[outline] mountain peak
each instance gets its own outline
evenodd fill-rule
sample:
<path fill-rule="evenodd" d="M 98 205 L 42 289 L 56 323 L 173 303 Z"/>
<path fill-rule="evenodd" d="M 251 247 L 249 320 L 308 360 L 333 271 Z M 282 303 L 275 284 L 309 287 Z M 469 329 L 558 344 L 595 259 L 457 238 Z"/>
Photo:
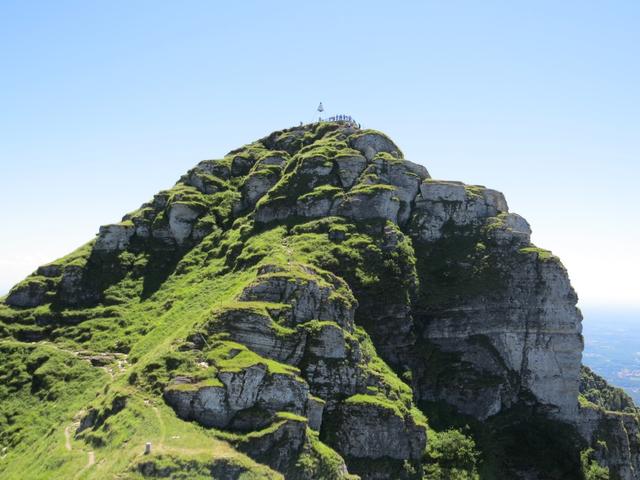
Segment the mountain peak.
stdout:
<path fill-rule="evenodd" d="M 424 166 L 405 159 L 399 147 L 382 132 L 360 129 L 351 122 L 332 120 L 280 130 L 228 153 L 222 159 L 201 161 L 176 183 L 115 224 L 101 227 L 97 237 L 68 256 L 44 266 L 13 288 L 0 307 L 0 346 L 7 361 L 0 374 L 8 383 L 1 393 L 0 437 L 11 461 L 0 464 L 4 476 L 14 479 L 35 454 L 66 437 L 65 452 L 92 450 L 98 466 L 75 455 L 56 454 L 55 466 L 37 466 L 34 478 L 92 467 L 95 478 L 130 477 L 238 478 L 244 474 L 264 478 L 448 478 L 453 475 L 476 478 L 578 478 L 587 469 L 607 469 L 624 479 L 638 470 L 634 406 L 625 399 L 625 412 L 609 412 L 612 402 L 593 403 L 580 393 L 582 340 L 577 298 L 559 258 L 531 244 L 529 223 L 509 210 L 503 194 L 482 186 L 432 179 Z M 598 399 L 598 388 L 613 396 L 600 380 L 583 372 L 590 399 Z M 533 455 L 525 445 L 541 446 Z M 149 442 L 151 454 L 141 455 Z"/>

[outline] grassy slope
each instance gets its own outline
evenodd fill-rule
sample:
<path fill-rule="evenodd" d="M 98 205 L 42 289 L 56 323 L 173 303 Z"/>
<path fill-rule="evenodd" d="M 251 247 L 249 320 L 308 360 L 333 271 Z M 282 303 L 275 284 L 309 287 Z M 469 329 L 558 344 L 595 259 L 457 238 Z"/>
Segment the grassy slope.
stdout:
<path fill-rule="evenodd" d="M 53 342 L 27 343 L 3 340 L 15 348 L 44 349 L 68 359 L 78 369 L 69 374 L 70 383 L 56 377 L 50 379 L 55 388 L 65 392 L 65 397 L 41 404 L 31 395 L 31 384 L 26 382 L 20 396 L 7 404 L 8 392 L 0 391 L 1 404 L 21 413 L 12 419 L 17 426 L 29 432 L 29 437 L 12 437 L 4 425 L 2 429 L 19 447 L 9 447 L 0 461 L 0 475 L 4 478 L 76 478 L 109 478 L 116 475 L 120 478 L 136 478 L 139 474 L 131 469 L 146 459 L 142 455 L 146 442 L 152 442 L 154 453 L 165 455 L 159 465 L 177 465 L 187 460 L 196 462 L 200 467 L 189 466 L 192 471 L 200 469 L 206 472 L 213 461 L 232 462 L 245 468 L 249 479 L 254 474 L 260 478 L 279 477 L 277 473 L 254 462 L 221 439 L 229 436 L 178 419 L 157 395 L 131 385 L 130 376 L 132 372 L 141 373 L 147 365 L 174 351 L 177 344 L 207 319 L 212 311 L 231 302 L 256 275 L 257 265 L 232 271 L 224 266 L 228 259 L 224 254 L 213 258 L 206 252 L 212 246 L 205 241 L 186 256 L 176 270 L 155 294 L 145 299 L 134 297 L 118 307 L 127 320 L 123 326 L 104 328 L 82 342 L 62 335 Z M 244 261 L 248 254 L 254 260 L 261 258 L 270 263 L 289 264 L 293 252 L 283 241 L 284 229 L 276 228 L 252 238 L 243 245 Z M 92 407 L 105 409 L 105 399 L 116 394 L 127 397 L 127 408 L 106 421 L 99 434 L 73 436 L 83 412 Z M 123 336 L 131 347 L 123 370 L 114 367 L 96 368 L 76 356 L 74 352 L 101 351 L 121 342 Z M 313 437 L 311 445 L 313 452 L 300 460 L 309 464 L 307 468 L 318 468 L 318 457 L 322 455 L 330 460 L 335 453 Z M 9 329 L 13 310 L 2 304 L 0 314 Z M 231 231 L 225 236 L 228 245 L 238 241 L 238 231 Z M 3 376 L 14 375 L 11 364 L 4 364 Z M 122 288 L 132 288 L 131 283 L 142 280 L 124 279 Z M 15 365 L 24 365 L 24 359 L 16 358 Z M 69 439 L 71 450 L 65 447 L 66 435 Z M 114 373 L 112 379 L 107 372 L 107 368 Z M 93 452 L 90 466 L 89 452 Z M 41 416 L 42 410 L 50 414 Z M 296 254 L 295 259 L 305 258 Z"/>
<path fill-rule="evenodd" d="M 256 275 L 253 270 L 220 275 L 222 260 L 210 261 L 205 268 L 195 268 L 201 251 L 194 251 L 183 260 L 185 264 L 193 263 L 192 271 L 171 277 L 156 294 L 145 300 L 133 299 L 119 308 L 127 315 L 126 332 L 116 329 L 108 330 L 109 338 L 98 342 L 79 342 L 62 337 L 57 344 L 32 344 L 3 340 L 2 349 L 42 351 L 52 357 L 50 361 L 60 365 L 64 360 L 75 368 L 63 376 L 51 374 L 45 378 L 51 384 L 46 390 L 61 391 L 59 398 L 42 400 L 32 394 L 34 379 L 27 374 L 19 394 L 0 389 L 2 411 L 21 412 L 11 420 L 2 425 L 3 446 L 17 441 L 17 447 L 9 446 L 0 462 L 0 475 L 4 478 L 71 478 L 79 472 L 79 478 L 103 478 L 127 471 L 131 465 L 140 459 L 145 442 L 152 441 L 155 451 L 191 458 L 229 458 L 258 470 L 264 470 L 249 459 L 195 424 L 181 421 L 161 400 L 129 386 L 128 373 L 170 350 L 177 339 L 183 338 L 195 324 L 202 321 L 212 308 L 234 297 L 245 283 Z M 108 391 L 119 391 L 128 397 L 126 416 L 117 415 L 117 422 L 110 426 L 110 435 L 105 447 L 96 447 L 73 437 L 80 411 L 87 408 L 94 399 Z M 119 337 L 125 335 L 133 346 L 128 357 L 129 365 L 111 379 L 104 369 L 91 367 L 88 362 L 78 359 L 73 352 L 117 343 Z M 17 354 L 12 355 L 14 362 L 4 362 L 0 367 L 3 377 L 12 378 L 28 361 Z M 72 451 L 65 449 L 65 430 L 69 427 Z M 87 468 L 89 450 L 94 452 L 95 466 Z M 5 319 L 11 315 L 8 307 L 2 306 Z M 18 438 L 16 431 L 28 432 Z"/>

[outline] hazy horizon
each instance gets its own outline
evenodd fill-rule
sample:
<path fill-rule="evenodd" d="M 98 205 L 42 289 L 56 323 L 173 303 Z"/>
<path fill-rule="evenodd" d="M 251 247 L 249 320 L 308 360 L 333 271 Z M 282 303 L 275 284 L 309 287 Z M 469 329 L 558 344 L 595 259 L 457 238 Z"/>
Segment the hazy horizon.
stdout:
<path fill-rule="evenodd" d="M 407 2 L 393 7 L 381 2 L 325 3 L 318 5 L 249 2 L 220 9 L 208 2 L 191 2 L 188 6 L 148 2 L 111 2 L 99 6 L 76 2 L 8 2 L 0 4 L 0 60 L 4 69 L 0 82 L 0 199 L 6 207 L 0 253 L 0 296 L 38 266 L 63 256 L 92 238 L 102 224 L 117 222 L 204 158 L 220 158 L 228 151 L 276 130 L 314 119 L 317 102 L 323 101 L 328 114 L 349 113 L 365 126 L 384 131 L 401 147 L 407 159 L 426 165 L 433 177 L 484 185 L 504 192 L 511 209 L 531 222 L 534 243 L 557 254 L 567 268 L 583 308 L 640 309 L 636 272 L 640 271 L 640 225 L 637 221 L 636 181 L 640 173 L 640 66 L 638 62 L 640 3 L 620 2 L 604 5 L 593 2 L 545 2 L 516 6 L 502 2 L 441 4 L 436 2 Z"/>

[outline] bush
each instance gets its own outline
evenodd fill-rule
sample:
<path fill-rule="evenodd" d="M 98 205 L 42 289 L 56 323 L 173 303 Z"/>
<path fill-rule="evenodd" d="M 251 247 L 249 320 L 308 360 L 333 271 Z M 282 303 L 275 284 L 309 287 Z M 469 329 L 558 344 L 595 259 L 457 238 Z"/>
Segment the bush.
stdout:
<path fill-rule="evenodd" d="M 479 478 L 477 471 L 478 453 L 475 442 L 472 438 L 456 428 L 440 432 L 429 430 L 428 444 L 425 457 L 425 479 L 434 480 L 443 479 L 462 480 Z"/>

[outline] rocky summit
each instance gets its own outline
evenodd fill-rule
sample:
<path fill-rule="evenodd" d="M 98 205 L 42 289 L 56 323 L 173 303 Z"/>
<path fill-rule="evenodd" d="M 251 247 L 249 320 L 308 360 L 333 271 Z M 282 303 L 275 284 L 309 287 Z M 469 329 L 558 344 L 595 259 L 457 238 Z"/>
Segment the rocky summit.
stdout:
<path fill-rule="evenodd" d="M 558 257 L 531 244 L 528 221 L 510 210 L 502 193 L 482 186 L 433 179 L 424 166 L 404 159 L 401 149 L 384 134 L 342 122 L 322 122 L 275 132 L 215 160 L 201 161 L 175 184 L 114 224 L 100 227 L 97 237 L 69 255 L 42 267 L 17 285 L 0 301 L 0 477 L 4 479 L 579 479 L 640 479 L 640 413 L 629 397 L 581 365 L 583 343 L 577 297 Z"/>

